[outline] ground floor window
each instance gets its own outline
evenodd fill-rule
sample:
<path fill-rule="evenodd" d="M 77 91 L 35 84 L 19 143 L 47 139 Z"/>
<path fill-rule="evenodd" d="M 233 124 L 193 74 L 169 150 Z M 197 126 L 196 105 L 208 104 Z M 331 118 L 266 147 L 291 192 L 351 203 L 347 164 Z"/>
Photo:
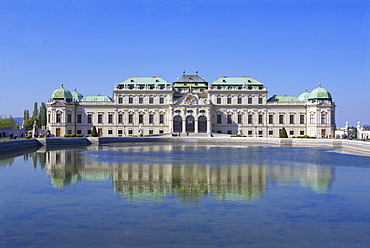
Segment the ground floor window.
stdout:
<path fill-rule="evenodd" d="M 133 134 L 133 130 L 131 129 L 129 129 L 128 132 L 129 135 L 132 135 Z"/>
<path fill-rule="evenodd" d="M 200 116 L 198 120 L 198 132 L 201 133 L 206 133 L 207 131 L 207 118 L 204 116 Z"/>
<path fill-rule="evenodd" d="M 304 131 L 300 131 L 300 135 L 304 135 Z"/>
<path fill-rule="evenodd" d="M 161 128 L 159 131 L 160 134 L 163 134 L 164 132 L 163 128 L 162 130 Z"/>
<path fill-rule="evenodd" d="M 87 134 L 90 135 L 91 135 L 92 131 L 93 130 L 87 130 Z"/>
<path fill-rule="evenodd" d="M 121 135 L 122 135 L 123 131 L 122 130 L 118 130 L 118 134 Z"/>
<path fill-rule="evenodd" d="M 269 135 L 273 135 L 273 130 L 269 130 Z"/>
<path fill-rule="evenodd" d="M 186 132 L 193 133 L 194 133 L 195 125 L 194 117 L 192 116 L 188 116 L 186 119 Z"/>
<path fill-rule="evenodd" d="M 249 137 L 250 136 L 253 134 L 252 130 L 249 130 L 248 133 Z"/>
<path fill-rule="evenodd" d="M 289 135 L 290 133 L 290 135 L 294 135 L 294 131 L 290 131 Z"/>
<path fill-rule="evenodd" d="M 173 120 L 173 132 L 176 133 L 182 132 L 182 118 L 179 116 L 175 116 Z"/>
<path fill-rule="evenodd" d="M 149 132 L 150 135 L 153 134 L 153 129 L 150 129 Z"/>
<path fill-rule="evenodd" d="M 82 133 L 81 130 L 77 130 L 77 134 L 81 134 Z"/>
<path fill-rule="evenodd" d="M 260 130 L 258 132 L 259 137 L 262 137 L 263 136 L 263 132 L 264 131 Z"/>
<path fill-rule="evenodd" d="M 227 130 L 227 134 L 231 134 L 230 135 L 232 134 L 232 130 Z"/>
<path fill-rule="evenodd" d="M 113 134 L 113 130 L 108 130 L 108 134 Z"/>

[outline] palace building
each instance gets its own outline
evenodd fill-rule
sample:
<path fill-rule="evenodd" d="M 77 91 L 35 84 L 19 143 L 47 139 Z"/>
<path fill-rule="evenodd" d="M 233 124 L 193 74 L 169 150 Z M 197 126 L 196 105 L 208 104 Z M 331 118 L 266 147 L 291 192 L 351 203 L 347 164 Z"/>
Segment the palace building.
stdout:
<path fill-rule="evenodd" d="M 178 133 L 192 133 L 209 135 L 217 133 L 233 135 L 242 134 L 248 137 L 279 137 L 280 131 L 284 126 L 289 137 L 308 135 L 314 137 L 334 137 L 335 125 L 335 104 L 330 93 L 320 86 L 310 92 L 306 91 L 298 96 L 267 96 L 268 92 L 266 87 L 260 82 L 250 76 L 234 77 L 222 76 L 211 84 L 197 74 L 189 75 L 184 74 L 171 84 L 166 81 L 159 76 L 149 77 L 137 77 L 133 76 L 120 83 L 114 85 L 113 97 L 105 96 L 85 96 L 75 91 L 71 92 L 62 86 L 53 92 L 47 105 L 48 121 L 47 128 L 53 136 L 62 136 L 73 133 L 85 135 L 90 135 L 94 125 L 100 136 L 109 137 L 118 137 L 138 135 L 156 135 Z"/>

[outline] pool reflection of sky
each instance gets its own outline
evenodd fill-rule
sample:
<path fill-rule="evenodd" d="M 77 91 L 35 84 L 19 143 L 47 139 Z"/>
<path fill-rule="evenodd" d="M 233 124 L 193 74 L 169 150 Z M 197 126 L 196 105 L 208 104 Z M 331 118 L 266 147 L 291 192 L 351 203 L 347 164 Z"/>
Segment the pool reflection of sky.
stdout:
<path fill-rule="evenodd" d="M 370 157 L 347 154 L 335 149 L 326 148 L 238 146 L 223 147 L 217 144 L 160 144 L 126 144 L 66 150 L 40 151 L 21 156 L 0 159 L 1 218 L 0 247 L 7 247 L 140 247 L 144 246 L 167 247 L 236 247 L 248 245 L 252 247 L 367 247 L 370 243 L 370 217 L 368 213 L 370 181 Z"/>

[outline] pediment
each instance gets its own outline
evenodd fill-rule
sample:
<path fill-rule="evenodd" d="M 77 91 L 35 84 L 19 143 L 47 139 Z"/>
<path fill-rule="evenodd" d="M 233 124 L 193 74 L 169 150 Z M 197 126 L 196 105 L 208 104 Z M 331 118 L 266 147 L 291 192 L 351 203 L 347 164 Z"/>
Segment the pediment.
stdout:
<path fill-rule="evenodd" d="M 176 105 L 206 105 L 206 103 L 203 99 L 199 99 L 199 96 L 197 94 L 191 93 L 189 93 L 183 96 L 179 99 L 178 100 L 175 104 Z"/>

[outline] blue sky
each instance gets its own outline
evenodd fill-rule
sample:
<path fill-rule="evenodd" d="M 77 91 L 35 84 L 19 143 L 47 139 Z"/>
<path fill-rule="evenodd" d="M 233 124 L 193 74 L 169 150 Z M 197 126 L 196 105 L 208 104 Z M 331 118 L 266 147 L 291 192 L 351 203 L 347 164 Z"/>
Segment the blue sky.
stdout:
<path fill-rule="evenodd" d="M 148 76 L 161 75 L 165 80 L 172 82 L 182 75 L 184 70 L 189 74 L 199 71 L 199 75 L 209 82 L 216 80 L 220 75 L 233 76 L 251 76 L 265 84 L 271 97 L 273 94 L 299 96 L 307 87 L 310 92 L 320 84 L 330 91 L 337 106 L 337 126 L 344 126 L 346 121 L 355 126 L 358 120 L 363 124 L 370 124 L 370 64 L 369 59 L 370 39 L 370 1 L 360 0 L 245 0 L 177 0 L 120 0 L 90 1 L 66 0 L 0 0 L 0 115 L 23 116 L 24 108 L 32 111 L 34 102 L 46 102 L 54 90 L 60 87 L 61 83 L 72 92 L 75 88 L 84 95 L 112 95 L 114 85 L 132 76 Z"/>

